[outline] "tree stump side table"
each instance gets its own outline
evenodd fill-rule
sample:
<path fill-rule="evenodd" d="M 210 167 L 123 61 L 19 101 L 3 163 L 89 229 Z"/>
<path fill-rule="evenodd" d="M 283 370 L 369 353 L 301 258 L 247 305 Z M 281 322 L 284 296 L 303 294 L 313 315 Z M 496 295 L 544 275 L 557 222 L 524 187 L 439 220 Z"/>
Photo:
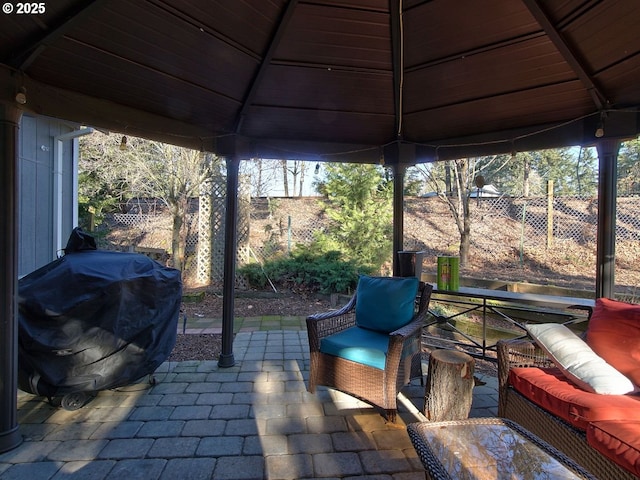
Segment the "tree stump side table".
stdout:
<path fill-rule="evenodd" d="M 467 419 L 471 409 L 472 395 L 474 384 L 474 367 L 475 363 L 473 357 L 463 352 L 442 349 L 435 350 L 430 354 L 428 368 L 427 380 L 425 388 L 424 414 L 429 421 L 447 421 Z"/>

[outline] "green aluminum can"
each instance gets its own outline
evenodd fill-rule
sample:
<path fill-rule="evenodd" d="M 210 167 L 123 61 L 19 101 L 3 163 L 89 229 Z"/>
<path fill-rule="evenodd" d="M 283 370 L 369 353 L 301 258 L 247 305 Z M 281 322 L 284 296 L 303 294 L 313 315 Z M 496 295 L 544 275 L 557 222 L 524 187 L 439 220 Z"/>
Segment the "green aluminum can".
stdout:
<path fill-rule="evenodd" d="M 457 256 L 449 257 L 449 290 L 454 291 L 459 291 L 459 272 L 460 258 Z"/>
<path fill-rule="evenodd" d="M 437 290 L 449 290 L 449 278 L 450 274 L 449 257 L 443 256 L 439 256 L 437 259 Z"/>

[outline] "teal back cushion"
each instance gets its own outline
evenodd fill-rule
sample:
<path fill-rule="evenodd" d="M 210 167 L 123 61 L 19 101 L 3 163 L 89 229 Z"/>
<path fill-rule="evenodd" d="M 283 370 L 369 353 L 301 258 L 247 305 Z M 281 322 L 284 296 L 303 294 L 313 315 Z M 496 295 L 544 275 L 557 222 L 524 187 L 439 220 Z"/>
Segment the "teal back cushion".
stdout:
<path fill-rule="evenodd" d="M 384 333 L 389 333 L 409 323 L 414 315 L 414 304 L 417 293 L 419 281 L 417 277 L 373 277 L 362 275 L 357 286 L 356 309 L 356 323 L 360 327 Z"/>

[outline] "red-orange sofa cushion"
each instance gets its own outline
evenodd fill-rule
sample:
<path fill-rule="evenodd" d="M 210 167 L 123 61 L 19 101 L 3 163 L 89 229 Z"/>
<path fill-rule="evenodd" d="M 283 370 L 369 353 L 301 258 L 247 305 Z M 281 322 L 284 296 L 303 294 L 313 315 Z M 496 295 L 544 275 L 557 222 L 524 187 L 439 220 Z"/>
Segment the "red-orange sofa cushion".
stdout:
<path fill-rule="evenodd" d="M 585 391 L 576 386 L 565 377 L 558 368 L 511 368 L 509 374 L 509 381 L 513 388 L 532 402 L 569 423 L 579 429 L 586 430 L 589 423 L 593 421 L 627 419 L 640 421 L 640 397 L 633 395 L 602 395 Z"/>
<path fill-rule="evenodd" d="M 594 351 L 598 355 L 617 370 L 630 379 L 636 387 L 640 387 L 640 305 L 617 301 L 605 298 L 598 298 L 587 330 L 587 343 Z"/>
<path fill-rule="evenodd" d="M 587 441 L 591 446 L 610 459 L 636 476 L 640 476 L 640 441 L 640 421 L 620 420 L 594 422 L 589 425 L 587 429 Z"/>

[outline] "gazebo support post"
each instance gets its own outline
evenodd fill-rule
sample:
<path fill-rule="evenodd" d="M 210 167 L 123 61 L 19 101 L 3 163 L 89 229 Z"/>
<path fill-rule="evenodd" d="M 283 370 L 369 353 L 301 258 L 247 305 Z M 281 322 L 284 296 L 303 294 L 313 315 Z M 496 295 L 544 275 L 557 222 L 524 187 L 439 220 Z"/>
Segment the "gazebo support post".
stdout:
<path fill-rule="evenodd" d="M 237 241 L 238 196 L 239 180 L 239 158 L 235 152 L 226 157 L 227 178 L 226 183 L 225 239 L 223 273 L 223 301 L 222 324 L 222 348 L 218 363 L 220 367 L 225 368 L 235 366 L 233 349 L 235 280 Z"/>
<path fill-rule="evenodd" d="M 620 141 L 615 139 L 603 139 L 597 142 L 597 148 L 599 159 L 598 194 L 597 248 L 596 255 L 596 298 L 614 298 L 615 274 L 616 213 L 617 189 L 617 157 L 620 146 Z"/>
<path fill-rule="evenodd" d="M 414 144 L 404 143 L 400 140 L 385 146 L 383 152 L 385 165 L 392 167 L 394 192 L 393 193 L 393 250 L 392 254 L 393 262 L 393 275 L 398 276 L 400 270 L 397 252 L 403 250 L 404 224 L 404 183 L 406 168 L 411 165 L 415 165 L 416 161 L 416 148 Z"/>
<path fill-rule="evenodd" d="M 398 252 L 403 250 L 404 222 L 404 183 L 406 168 L 404 165 L 393 165 L 393 184 L 394 188 L 393 195 L 393 275 L 398 277 L 400 268 L 398 258 Z"/>
<path fill-rule="evenodd" d="M 10 104 L 0 104 L 0 146 L 2 152 L 0 162 L 0 232 L 0 304 L 0 453 L 8 451 L 18 446 L 22 441 L 22 437 L 19 433 L 17 419 L 17 370 L 18 366 L 17 351 L 18 320 L 17 313 L 18 230 L 17 226 L 18 186 L 18 161 L 17 157 L 18 131 L 21 110 Z"/>

